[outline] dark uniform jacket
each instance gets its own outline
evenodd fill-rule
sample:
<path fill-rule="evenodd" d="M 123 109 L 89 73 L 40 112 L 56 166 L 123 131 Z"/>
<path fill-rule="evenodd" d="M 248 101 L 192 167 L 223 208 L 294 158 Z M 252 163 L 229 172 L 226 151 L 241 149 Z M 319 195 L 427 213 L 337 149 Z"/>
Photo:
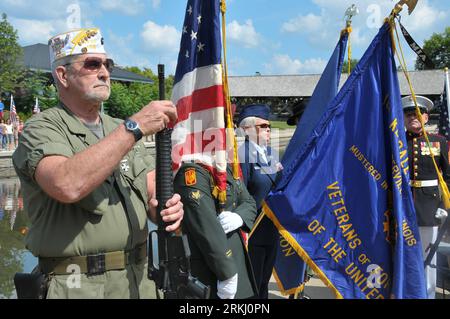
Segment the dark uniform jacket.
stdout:
<path fill-rule="evenodd" d="M 235 299 L 251 298 L 255 293 L 253 273 L 239 229 L 226 234 L 225 233 L 217 218 L 219 213 L 218 202 L 212 195 L 213 186 L 211 174 L 199 164 L 184 163 L 177 174 L 174 181 L 174 191 L 181 195 L 184 206 L 184 216 L 182 228 L 188 238 L 191 251 L 191 268 L 193 276 L 197 277 L 201 282 L 211 287 L 211 298 L 217 298 L 217 280 L 222 281 L 230 278 L 238 272 L 238 285 Z M 250 231 L 256 218 L 256 207 L 255 202 L 241 182 L 233 179 L 231 171 L 228 167 L 227 178 L 227 200 L 224 210 L 239 214 L 242 218 L 244 223 L 241 228 L 246 232 Z"/>
<path fill-rule="evenodd" d="M 252 146 L 250 141 L 246 140 L 239 150 L 239 157 L 241 164 L 242 173 L 245 185 L 246 185 L 249 192 L 255 200 L 257 207 L 259 213 L 263 201 L 269 192 L 271 188 L 275 185 L 275 181 L 277 176 L 277 169 L 273 160 L 271 160 L 272 149 L 268 146 L 267 149 L 268 157 L 266 162 Z"/>
<path fill-rule="evenodd" d="M 239 157 L 241 164 L 242 173 L 245 185 L 255 200 L 257 207 L 258 213 L 260 213 L 262 204 L 265 198 L 275 183 L 278 168 L 276 160 L 272 158 L 272 150 L 268 145 L 265 159 L 256 149 L 256 144 L 247 139 L 243 145 L 239 148 Z M 252 264 L 259 292 L 258 298 L 263 299 L 268 299 L 268 285 L 272 272 L 276 257 L 279 234 L 277 229 L 271 220 L 266 216 L 264 216 L 254 230 L 249 240 L 248 247 L 249 254 Z"/>
<path fill-rule="evenodd" d="M 419 136 L 408 132 L 407 137 L 409 161 L 410 175 L 411 181 L 437 180 L 438 178 L 427 143 L 423 135 Z M 440 194 L 438 186 L 431 186 L 427 187 L 411 187 L 414 203 L 419 226 L 436 226 L 440 223 L 439 219 L 435 218 L 435 214 L 438 208 L 442 207 Z M 446 140 L 443 136 L 428 134 L 436 163 L 441 172 L 444 179 L 448 186 L 450 185 L 450 168 L 448 158 L 448 145 Z"/>
<path fill-rule="evenodd" d="M 267 149 L 267 158 L 265 161 L 262 157 L 256 150 L 252 142 L 246 140 L 244 144 L 239 149 L 239 157 L 241 164 L 243 179 L 248 191 L 255 200 L 257 208 L 258 214 L 260 213 L 263 201 L 275 183 L 278 174 L 277 170 L 276 161 L 272 159 L 271 155 L 273 150 L 269 147 Z M 278 237 L 278 231 L 268 217 L 264 217 L 260 224 L 256 228 L 249 241 L 249 245 L 252 244 L 260 246 L 264 246 L 275 247 Z M 260 265 L 253 265 L 254 269 Z M 272 261 L 271 263 L 270 270 L 272 267 Z"/>

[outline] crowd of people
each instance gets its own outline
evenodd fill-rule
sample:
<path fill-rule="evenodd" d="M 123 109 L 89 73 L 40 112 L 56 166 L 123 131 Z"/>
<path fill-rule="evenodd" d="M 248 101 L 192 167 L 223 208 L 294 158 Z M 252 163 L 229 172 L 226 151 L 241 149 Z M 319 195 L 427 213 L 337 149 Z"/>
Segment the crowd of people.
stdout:
<path fill-rule="evenodd" d="M 10 119 L 5 120 L 0 118 L 0 131 L 1 151 L 12 151 L 16 149 L 18 144 L 19 138 L 22 133 L 24 125 L 24 122 L 17 115 L 17 122 L 12 123 Z"/>
<path fill-rule="evenodd" d="M 32 221 L 26 240 L 27 247 L 40 260 L 35 272 L 44 274 L 48 282 L 45 298 L 155 298 L 155 283 L 147 277 L 147 218 L 156 222 L 155 175 L 155 160 L 144 152 L 145 146 L 140 138 L 160 131 L 177 118 L 176 107 L 169 101 L 153 101 L 124 121 L 100 113 L 100 105 L 110 96 L 110 75 L 114 62 L 107 58 L 100 29 L 82 29 L 54 36 L 49 42 L 52 73 L 58 90 L 60 105 L 31 118 L 23 131 L 7 122 L 1 125 L 7 149 L 17 148 L 13 155 L 13 164 L 20 179 L 23 192 L 24 207 Z M 283 167 L 273 155 L 270 146 L 271 125 L 269 120 L 270 108 L 266 105 L 259 104 L 246 106 L 241 113 L 237 125 L 245 141 L 239 150 L 243 180 L 235 180 L 230 166 L 227 171 L 227 199 L 219 206 L 213 193 L 214 185 L 210 172 L 198 163 L 183 163 L 174 180 L 175 195 L 166 204 L 161 214 L 164 221 L 172 224 L 165 229 L 170 232 L 178 231 L 181 225 L 190 240 L 192 274 L 211 287 L 211 298 L 268 298 L 268 287 L 276 252 L 277 230 L 269 218 L 261 216 L 262 201 L 275 183 Z M 411 166 L 418 168 L 422 160 L 414 155 L 420 145 L 415 142 L 423 132 L 417 128 L 417 120 L 410 111 L 410 105 L 405 102 L 404 109 L 413 129 L 406 125 L 411 137 Z M 421 210 L 420 216 L 425 221 L 420 226 L 435 227 L 434 210 L 439 207 L 439 202 Z M 76 290 L 66 284 L 71 274 L 68 270 L 72 264 L 78 264 L 81 284 Z M 420 183 L 418 175 L 412 174 L 411 179 L 416 181 L 415 190 L 435 186 L 431 170 L 425 169 L 427 183 Z M 441 140 L 436 139 L 435 148 L 440 143 L 442 169 L 449 178 L 447 149 Z M 304 109 L 295 110 L 289 124 L 297 124 Z M 251 233 L 255 224 L 259 224 L 250 237 L 247 249 L 241 232 Z M 14 136 L 22 134 L 18 147 Z M 428 111 L 428 107 L 420 100 L 419 106 Z M 427 277 L 429 284 L 434 278 Z M 415 205 L 420 205 L 416 196 Z"/>

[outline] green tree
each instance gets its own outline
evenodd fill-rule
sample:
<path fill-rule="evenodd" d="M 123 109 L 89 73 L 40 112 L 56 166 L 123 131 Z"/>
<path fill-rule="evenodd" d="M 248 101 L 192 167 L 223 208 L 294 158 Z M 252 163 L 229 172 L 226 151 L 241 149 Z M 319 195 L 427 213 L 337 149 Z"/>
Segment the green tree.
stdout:
<path fill-rule="evenodd" d="M 348 59 L 345 59 L 343 63 L 342 72 L 343 73 L 348 73 Z M 354 68 L 355 68 L 359 61 L 359 59 L 351 59 L 350 65 L 351 67 L 351 72 L 352 72 Z"/>
<path fill-rule="evenodd" d="M 18 60 L 23 53 L 22 49 L 18 43 L 18 36 L 17 32 L 7 20 L 7 15 L 3 12 L 0 24 L 0 94 L 8 92 L 13 92 L 18 86 L 19 79 L 23 78 L 22 69 L 17 63 Z"/>
<path fill-rule="evenodd" d="M 24 113 L 29 113 L 31 116 L 35 103 L 37 96 L 39 99 L 39 105 L 41 110 L 45 109 L 45 105 L 42 105 L 41 101 L 48 87 L 48 77 L 43 73 L 39 71 L 25 71 L 23 77 L 18 84 L 20 86 L 19 90 L 21 94 L 15 97 L 17 111 L 20 111 Z"/>
<path fill-rule="evenodd" d="M 445 31 L 442 33 L 434 33 L 429 39 L 424 41 L 423 49 L 427 56 L 432 60 L 434 64 L 436 69 L 442 69 L 450 66 L 450 27 L 446 27 Z M 419 57 L 416 60 L 415 68 L 418 70 L 424 70 L 428 68 L 426 66 Z"/>
<path fill-rule="evenodd" d="M 154 74 L 151 69 L 145 68 L 142 70 L 137 67 L 127 67 L 126 70 L 149 78 L 153 80 L 154 84 L 134 83 L 126 84 L 114 81 L 111 85 L 111 95 L 108 101 L 104 103 L 105 112 L 114 117 L 121 118 L 125 118 L 139 111 L 143 106 L 147 105 L 150 101 L 159 99 L 159 88 L 157 75 Z M 165 78 L 166 99 L 170 99 L 173 86 L 173 76 L 171 75 Z"/>

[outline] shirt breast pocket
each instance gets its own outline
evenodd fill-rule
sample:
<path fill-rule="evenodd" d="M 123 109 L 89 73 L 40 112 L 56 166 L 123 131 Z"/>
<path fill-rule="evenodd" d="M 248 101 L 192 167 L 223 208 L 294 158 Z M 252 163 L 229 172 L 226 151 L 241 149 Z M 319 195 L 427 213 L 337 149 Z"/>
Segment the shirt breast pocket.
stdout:
<path fill-rule="evenodd" d="M 121 170 L 121 174 L 123 174 L 128 182 L 134 189 L 138 193 L 147 206 L 148 199 L 147 188 L 147 178 L 148 166 L 142 158 L 135 156 L 128 159 L 128 164 L 129 166 L 127 170 L 123 168 L 127 166 L 122 166 Z"/>

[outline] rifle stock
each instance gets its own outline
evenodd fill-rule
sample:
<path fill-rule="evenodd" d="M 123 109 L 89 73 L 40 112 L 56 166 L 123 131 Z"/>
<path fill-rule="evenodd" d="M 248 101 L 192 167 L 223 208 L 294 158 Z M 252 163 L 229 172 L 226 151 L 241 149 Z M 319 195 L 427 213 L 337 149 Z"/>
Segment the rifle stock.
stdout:
<path fill-rule="evenodd" d="M 171 154 L 171 129 L 167 128 L 156 134 L 155 147 L 156 145 L 156 197 L 158 201 L 157 213 L 158 229 L 149 233 L 149 252 L 148 256 L 149 278 L 154 280 L 157 288 L 163 291 L 164 295 L 164 299 L 208 299 L 210 292 L 209 286 L 205 286 L 198 280 L 190 275 L 190 251 L 188 241 L 186 235 L 170 233 L 165 231 L 166 224 L 162 219 L 160 214 L 168 200 L 173 197 L 172 165 Z M 159 96 L 159 100 L 165 100 L 164 65 L 158 64 Z M 157 240 L 157 251 L 154 251 L 153 242 Z M 157 255 L 156 260 L 154 255 Z"/>

